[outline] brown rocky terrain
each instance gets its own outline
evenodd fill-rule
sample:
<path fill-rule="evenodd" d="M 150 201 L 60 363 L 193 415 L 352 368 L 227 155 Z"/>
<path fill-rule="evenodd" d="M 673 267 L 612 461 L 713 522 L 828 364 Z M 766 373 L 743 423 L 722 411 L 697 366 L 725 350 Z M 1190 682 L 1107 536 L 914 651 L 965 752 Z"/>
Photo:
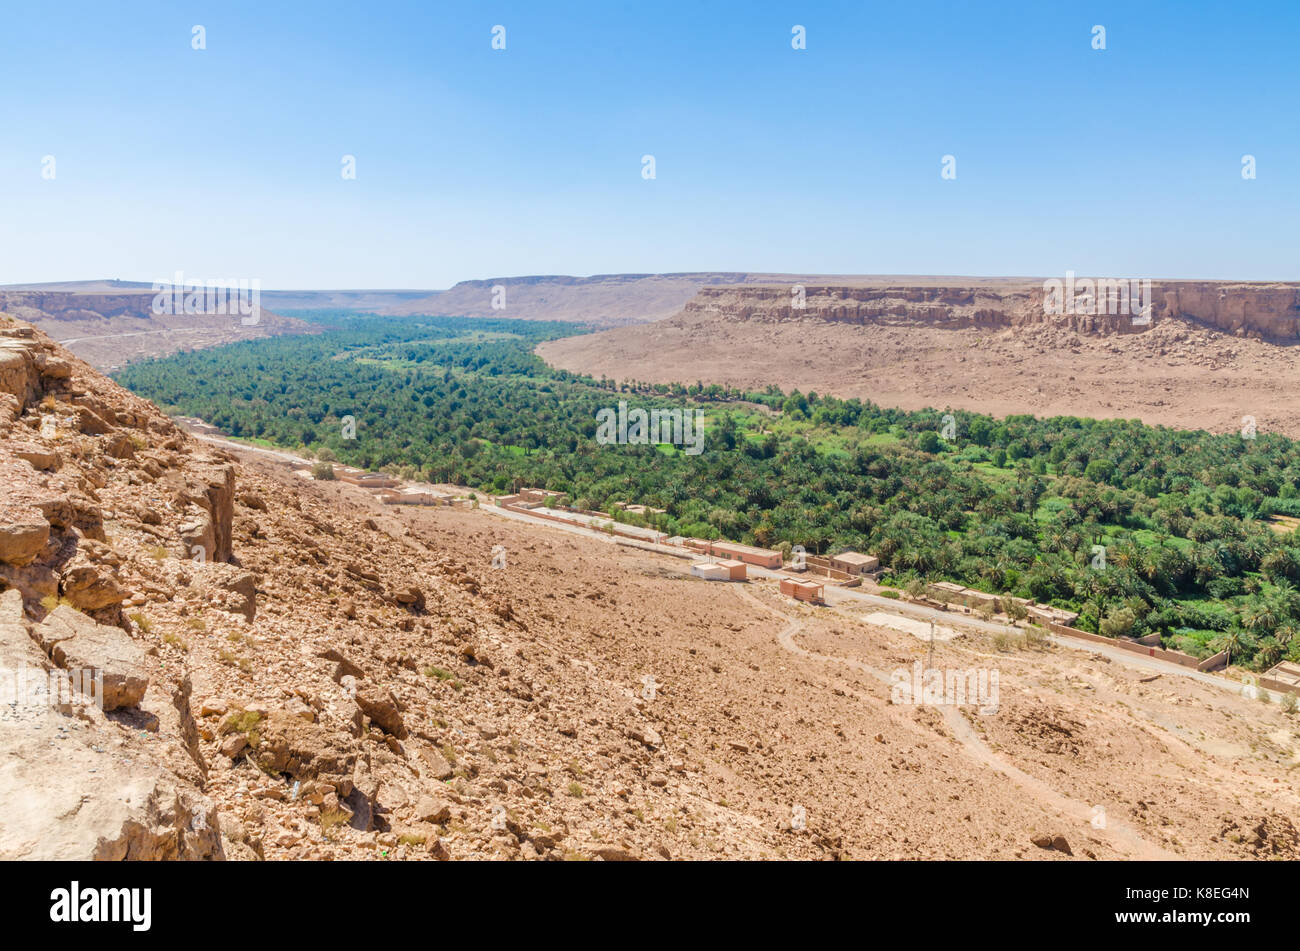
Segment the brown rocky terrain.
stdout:
<path fill-rule="evenodd" d="M 114 287 L 112 282 L 89 282 L 26 290 L 0 288 L 0 310 L 32 323 L 68 349 L 97 368 L 110 370 L 137 360 L 279 334 L 319 332 L 316 327 L 298 319 L 278 315 L 263 307 L 255 325 L 244 325 L 238 315 L 192 314 L 154 314 L 152 306 L 155 293 L 147 286 Z"/>
<path fill-rule="evenodd" d="M 775 286 L 778 294 L 793 283 L 838 280 L 853 282 L 873 279 L 813 277 L 785 274 L 737 272 L 688 272 L 659 274 L 617 274 L 576 277 L 557 275 L 512 277 L 462 281 L 447 290 L 433 293 L 422 299 L 399 299 L 376 312 L 397 315 L 436 314 L 570 321 L 603 328 L 650 322 L 672 316 L 710 285 L 733 287 L 742 285 Z M 493 309 L 493 287 L 505 287 L 505 308 Z"/>
<path fill-rule="evenodd" d="M 0 316 L 0 667 L 9 685 L 20 670 L 41 685 L 93 670 L 101 677 L 102 708 L 64 686 L 53 697 L 13 695 L 0 707 L 0 858 L 650 859 L 661 858 L 1291 858 L 1300 853 L 1295 772 L 1300 756 L 1295 715 L 1211 685 L 1028 639 L 1015 644 L 970 631 L 934 647 L 932 666 L 1000 670 L 998 709 L 894 703 L 888 676 L 924 657 L 926 645 L 848 605 L 815 609 L 780 596 L 771 581 L 726 585 L 689 578 L 682 560 L 467 509 L 388 508 L 355 486 L 306 480 L 282 465 L 204 445 L 26 324 Z M 505 568 L 491 568 L 496 545 L 508 552 Z"/>
<path fill-rule="evenodd" d="M 705 289 L 677 315 L 664 321 L 543 343 L 538 352 L 551 363 L 573 371 L 646 382 L 701 381 L 760 389 L 768 385 L 870 399 L 884 406 L 960 408 L 989 413 L 1139 418 L 1149 423 L 1221 431 L 1240 429 L 1243 416 L 1253 416 L 1260 428 L 1300 436 L 1300 393 L 1288 383 L 1300 369 L 1298 285 L 1152 282 L 1150 324 L 1135 326 L 1128 315 L 1045 314 L 1042 282 L 950 283 L 936 280 L 895 285 L 807 285 L 804 310 L 794 309 L 790 286 Z"/>

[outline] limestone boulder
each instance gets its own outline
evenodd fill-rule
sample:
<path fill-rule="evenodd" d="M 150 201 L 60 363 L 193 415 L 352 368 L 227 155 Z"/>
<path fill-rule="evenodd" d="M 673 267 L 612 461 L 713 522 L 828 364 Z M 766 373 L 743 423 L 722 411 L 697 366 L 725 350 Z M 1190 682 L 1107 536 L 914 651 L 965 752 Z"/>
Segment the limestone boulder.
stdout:
<path fill-rule="evenodd" d="M 356 755 L 352 738 L 346 733 L 305 721 L 288 711 L 272 710 L 265 715 L 236 722 L 246 726 L 245 737 L 253 740 L 253 756 L 260 767 L 270 772 L 286 774 L 297 780 L 319 780 L 334 786 L 340 796 L 345 796 L 352 792 L 351 778 L 355 769 Z"/>
<path fill-rule="evenodd" d="M 62 464 L 61 454 L 56 450 L 48 448 L 32 443 L 10 443 L 9 448 L 12 455 L 16 458 L 26 461 L 39 470 L 57 470 Z"/>
<path fill-rule="evenodd" d="M 206 512 L 197 517 L 188 520 L 179 525 L 177 530 L 185 550 L 185 557 L 192 560 L 212 561 L 217 550 L 214 530 L 210 517 Z"/>
<path fill-rule="evenodd" d="M 58 666 L 74 674 L 79 682 L 86 683 L 102 677 L 102 709 L 106 711 L 138 706 L 143 699 L 149 683 L 146 671 L 144 649 L 119 628 L 102 625 L 67 605 L 60 605 L 32 630 L 41 647 Z"/>
<path fill-rule="evenodd" d="M 34 506 L 23 504 L 0 504 L 0 563 L 20 567 L 30 564 L 47 544 L 50 534 L 50 523 Z"/>
<path fill-rule="evenodd" d="M 4 821 L 0 823 L 0 860 L 58 860 L 105 861 L 208 860 L 225 858 L 216 806 L 195 787 L 175 777 L 141 741 L 122 741 L 118 725 L 103 721 L 91 723 L 65 716 L 48 707 L 27 707 L 0 732 L 0 790 L 4 790 Z"/>
<path fill-rule="evenodd" d="M 0 338 L 0 393 L 7 393 L 15 397 L 24 406 L 40 393 L 40 377 L 33 358 L 33 352 L 38 349 L 33 341 L 8 337 Z"/>
<path fill-rule="evenodd" d="M 225 465 L 205 469 L 199 488 L 203 503 L 211 519 L 214 548 L 212 560 L 228 563 L 233 556 L 233 534 L 232 529 L 235 493 L 235 475 L 233 466 Z"/>
<path fill-rule="evenodd" d="M 28 606 L 34 608 L 47 598 L 57 597 L 59 580 L 57 572 L 45 565 L 35 564 L 19 567 L 0 562 L 0 586 L 19 591 Z"/>
<path fill-rule="evenodd" d="M 352 681 L 353 697 L 359 709 L 379 728 L 400 740 L 407 738 L 408 732 L 397 701 L 391 691 L 365 681 L 360 682 Z"/>
<path fill-rule="evenodd" d="M 254 621 L 256 614 L 257 576 L 251 572 L 221 562 L 209 562 L 195 567 L 194 572 L 195 581 L 207 601 L 222 611 L 241 615 L 248 621 Z"/>
<path fill-rule="evenodd" d="M 104 442 L 103 450 L 107 456 L 122 460 L 128 460 L 135 457 L 135 448 L 129 434 L 120 430 L 110 434 Z"/>
<path fill-rule="evenodd" d="M 106 567 L 96 563 L 84 556 L 77 556 L 61 574 L 60 587 L 63 597 L 78 611 L 94 611 L 120 604 L 126 599 L 127 593 L 115 575 Z"/>

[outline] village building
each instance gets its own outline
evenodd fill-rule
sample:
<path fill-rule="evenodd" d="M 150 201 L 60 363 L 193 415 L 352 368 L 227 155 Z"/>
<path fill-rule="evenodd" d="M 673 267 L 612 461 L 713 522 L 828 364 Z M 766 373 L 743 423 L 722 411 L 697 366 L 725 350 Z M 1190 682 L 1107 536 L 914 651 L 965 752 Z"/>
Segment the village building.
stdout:
<path fill-rule="evenodd" d="M 722 560 L 715 563 L 720 567 L 724 568 L 728 571 L 730 580 L 738 580 L 742 581 L 747 580 L 747 564 L 738 560 Z"/>
<path fill-rule="evenodd" d="M 877 557 L 852 551 L 845 551 L 830 557 L 829 561 L 831 568 L 855 577 L 876 573 L 880 567 L 880 561 Z"/>
<path fill-rule="evenodd" d="M 1286 689 L 1295 690 L 1300 688 L 1300 665 L 1289 661 L 1282 661 L 1266 672 L 1263 678 L 1276 682 L 1279 686 L 1273 689 Z"/>
<path fill-rule="evenodd" d="M 1078 620 L 1079 614 L 1076 612 L 1031 602 L 1024 602 L 1028 618 L 1032 621 L 1047 626 L 1054 624 L 1070 627 Z"/>
<path fill-rule="evenodd" d="M 699 562 L 691 565 L 691 575 L 705 580 L 724 581 L 730 580 L 730 574 L 728 569 L 717 563 L 705 562 Z"/>
<path fill-rule="evenodd" d="M 641 504 L 634 504 L 619 502 L 614 502 L 611 507 L 616 510 L 621 510 L 633 514 L 641 515 L 666 514 L 666 510 Z"/>
<path fill-rule="evenodd" d="M 792 578 L 782 578 L 779 584 L 780 592 L 795 599 L 812 603 L 824 603 L 824 584 Z"/>
<path fill-rule="evenodd" d="M 385 504 L 392 505 L 449 505 L 453 497 L 447 493 L 441 492 L 430 487 L 408 486 L 392 489 L 384 489 L 379 492 L 377 497 Z"/>
<path fill-rule="evenodd" d="M 779 569 L 782 565 L 782 557 L 781 552 L 728 542 L 710 542 L 708 552 L 719 557 L 735 559 L 759 567 L 770 569 Z"/>
<path fill-rule="evenodd" d="M 394 488 L 400 485 L 399 481 L 383 473 L 369 472 L 355 467 L 336 464 L 332 465 L 334 475 L 337 480 L 360 487 L 371 489 Z"/>

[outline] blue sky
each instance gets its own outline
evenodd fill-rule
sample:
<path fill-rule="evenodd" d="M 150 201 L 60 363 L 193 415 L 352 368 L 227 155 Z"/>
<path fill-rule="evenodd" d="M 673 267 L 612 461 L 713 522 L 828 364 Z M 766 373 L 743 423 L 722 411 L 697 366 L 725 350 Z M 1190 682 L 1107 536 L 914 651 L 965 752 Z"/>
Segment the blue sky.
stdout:
<path fill-rule="evenodd" d="M 522 274 L 711 270 L 944 274 L 1300 279 L 1300 242 L 1296 237 L 1300 160 L 1300 3 L 1105 2 L 707 3 L 85 3 L 9 4 L 0 41 L 0 283 L 113 277 L 150 281 L 180 270 L 192 278 L 257 277 L 264 287 L 446 287 L 458 280 Z M 807 50 L 791 49 L 793 25 L 807 27 Z M 1256 156 L 1257 179 L 1242 180 L 1242 155 Z M 956 156 L 956 180 L 940 178 L 942 156 Z M 356 156 L 356 180 L 341 178 L 342 155 Z M 1093 25 L 1106 26 L 1106 50 L 1091 49 Z M 206 50 L 191 49 L 193 25 L 206 28 Z M 642 179 L 642 155 L 655 155 L 656 179 Z M 490 48 L 495 24 L 506 27 L 506 50 Z M 41 178 L 44 156 L 54 156 L 55 178 Z"/>

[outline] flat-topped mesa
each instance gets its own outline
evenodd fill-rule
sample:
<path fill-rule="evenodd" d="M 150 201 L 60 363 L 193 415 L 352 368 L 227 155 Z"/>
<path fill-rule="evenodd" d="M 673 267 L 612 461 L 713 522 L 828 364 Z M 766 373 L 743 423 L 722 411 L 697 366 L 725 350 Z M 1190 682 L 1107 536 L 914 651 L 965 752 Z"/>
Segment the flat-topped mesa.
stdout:
<path fill-rule="evenodd" d="M 716 315 L 731 320 L 787 321 L 811 318 L 838 323 L 926 324 L 946 329 L 970 327 L 1011 327 L 1050 322 L 1083 333 L 1141 333 L 1163 320 L 1183 317 L 1236 335 L 1279 340 L 1300 339 L 1300 283 L 1123 281 L 1123 293 L 1094 279 L 1090 298 L 1085 277 L 1059 280 L 1055 295 L 1042 281 L 1015 281 L 1000 285 L 782 285 L 706 287 L 684 307 L 683 316 Z"/>

